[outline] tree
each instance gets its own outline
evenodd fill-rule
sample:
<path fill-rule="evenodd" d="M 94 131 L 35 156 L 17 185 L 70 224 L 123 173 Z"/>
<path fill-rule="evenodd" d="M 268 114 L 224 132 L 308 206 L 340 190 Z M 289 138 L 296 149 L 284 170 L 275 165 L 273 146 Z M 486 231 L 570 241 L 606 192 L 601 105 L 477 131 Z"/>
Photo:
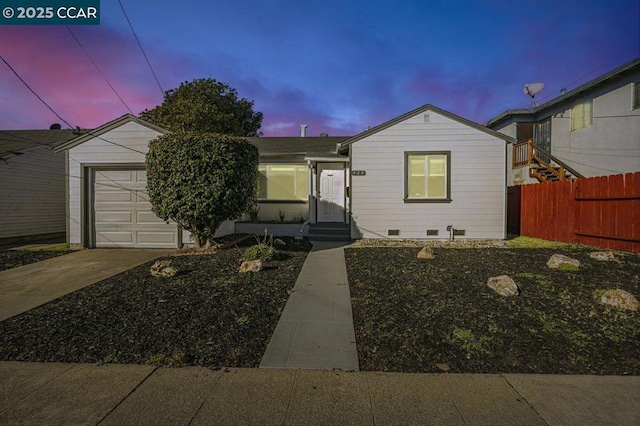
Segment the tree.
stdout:
<path fill-rule="evenodd" d="M 187 132 L 176 132 L 161 136 L 151 141 L 146 157 L 147 179 L 147 187 L 153 212 L 164 220 L 173 220 L 192 234 L 196 248 L 209 248 L 216 231 L 223 221 L 237 218 L 256 202 L 258 175 L 258 149 L 244 139 L 224 135 Z"/>
<path fill-rule="evenodd" d="M 226 84 L 210 79 L 196 79 L 190 82 L 181 83 L 179 87 L 165 92 L 163 103 L 150 110 L 145 110 L 139 114 L 141 118 L 165 129 L 172 131 L 195 131 L 207 133 L 215 133 L 246 137 L 257 136 L 262 123 L 263 113 L 253 111 L 254 102 L 244 98 L 238 99 L 237 91 Z"/>

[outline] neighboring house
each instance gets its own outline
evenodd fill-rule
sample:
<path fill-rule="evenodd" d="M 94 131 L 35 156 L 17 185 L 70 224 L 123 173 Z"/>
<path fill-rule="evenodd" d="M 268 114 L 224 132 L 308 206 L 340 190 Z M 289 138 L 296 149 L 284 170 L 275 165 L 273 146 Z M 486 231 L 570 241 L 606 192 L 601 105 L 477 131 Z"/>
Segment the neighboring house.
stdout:
<path fill-rule="evenodd" d="M 285 220 L 298 219 L 305 222 L 280 231 L 280 235 L 303 235 L 318 238 L 424 238 L 447 239 L 454 230 L 460 238 L 485 239 L 506 238 L 506 219 L 505 146 L 514 139 L 429 105 L 427 105 L 353 137 L 278 137 L 248 138 L 260 151 L 259 214 L 262 221 L 277 221 L 280 214 Z M 166 131 L 131 115 L 126 115 L 56 148 L 58 152 L 65 151 L 70 174 L 82 179 L 68 179 L 69 243 L 86 247 L 176 247 L 189 242 L 189 235 L 172 223 L 165 223 L 152 213 L 145 188 L 146 176 L 143 160 L 150 141 Z M 237 221 L 224 223 L 217 235 L 254 230 L 244 220 L 246 216 Z M 265 226 L 275 228 L 274 224 L 257 225 L 259 233 Z"/>
<path fill-rule="evenodd" d="M 513 137 L 517 140 L 517 144 L 509 144 L 507 158 L 509 173 L 508 185 L 513 185 L 558 179 L 563 175 L 569 177 L 588 177 L 640 171 L 640 57 L 617 68 L 533 109 L 509 110 L 491 119 L 486 125 L 490 128 Z M 555 173 L 542 163 L 547 163 L 555 169 Z M 533 140 L 533 146 L 528 145 L 527 140 Z"/>
<path fill-rule="evenodd" d="M 76 137 L 72 130 L 51 129 L 47 130 L 0 130 L 0 243 L 57 238 L 64 238 L 66 227 L 65 200 L 65 162 L 63 153 L 55 153 L 53 148 L 61 143 Z"/>

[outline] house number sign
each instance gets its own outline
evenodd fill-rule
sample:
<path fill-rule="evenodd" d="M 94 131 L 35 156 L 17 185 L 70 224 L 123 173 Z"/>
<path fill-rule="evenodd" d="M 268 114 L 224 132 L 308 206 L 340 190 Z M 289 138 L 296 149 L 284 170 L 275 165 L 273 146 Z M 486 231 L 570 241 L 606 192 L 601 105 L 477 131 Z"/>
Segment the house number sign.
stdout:
<path fill-rule="evenodd" d="M 353 176 L 364 176 L 366 175 L 366 171 L 364 170 L 353 170 L 352 173 Z"/>

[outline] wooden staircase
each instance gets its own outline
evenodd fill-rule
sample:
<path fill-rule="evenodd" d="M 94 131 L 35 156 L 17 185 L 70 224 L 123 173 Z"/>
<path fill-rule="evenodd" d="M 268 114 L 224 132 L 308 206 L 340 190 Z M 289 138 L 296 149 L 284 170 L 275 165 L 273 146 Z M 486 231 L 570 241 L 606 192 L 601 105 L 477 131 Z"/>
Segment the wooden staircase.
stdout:
<path fill-rule="evenodd" d="M 532 139 L 513 145 L 513 167 L 524 166 L 529 166 L 529 173 L 530 177 L 535 178 L 540 182 L 571 180 L 584 177 L 583 176 L 556 158 L 546 151 L 533 144 Z"/>

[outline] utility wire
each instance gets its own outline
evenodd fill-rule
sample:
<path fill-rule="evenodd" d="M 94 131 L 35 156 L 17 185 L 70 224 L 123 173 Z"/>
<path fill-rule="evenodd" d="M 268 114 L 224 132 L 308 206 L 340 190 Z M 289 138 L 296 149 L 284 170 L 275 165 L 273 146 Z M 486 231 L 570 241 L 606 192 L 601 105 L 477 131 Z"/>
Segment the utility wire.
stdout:
<path fill-rule="evenodd" d="M 0 55 L 0 59 L 5 63 L 18 79 L 38 98 L 54 115 L 66 124 L 69 128 L 73 129 L 73 127 L 52 108 L 47 102 L 43 100 L 15 70 L 5 59 L 5 58 Z"/>
<path fill-rule="evenodd" d="M 91 56 L 67 24 L 66 28 L 93 65 L 114 93 L 126 108 L 132 115 L 135 115 L 131 109 L 126 103 L 110 82 L 103 73 L 98 66 Z"/>
<path fill-rule="evenodd" d="M 160 90 L 162 98 L 164 98 L 164 91 L 157 77 L 145 52 L 139 39 L 129 18 L 121 1 L 122 0 L 117 0 L 124 15 L 133 34 L 136 40 L 153 76 Z"/>
<path fill-rule="evenodd" d="M 68 126 L 69 129 L 74 130 L 74 127 L 66 120 L 62 117 L 45 101 L 41 98 L 17 72 L 6 60 L 5 58 L 0 55 L 0 59 L 8 66 L 15 75 L 36 97 L 57 117 Z M 90 130 L 86 129 L 82 129 L 76 128 L 86 134 L 88 134 L 113 145 L 121 147 L 141 154 L 146 155 L 144 152 L 135 149 L 106 139 L 94 133 Z"/>

